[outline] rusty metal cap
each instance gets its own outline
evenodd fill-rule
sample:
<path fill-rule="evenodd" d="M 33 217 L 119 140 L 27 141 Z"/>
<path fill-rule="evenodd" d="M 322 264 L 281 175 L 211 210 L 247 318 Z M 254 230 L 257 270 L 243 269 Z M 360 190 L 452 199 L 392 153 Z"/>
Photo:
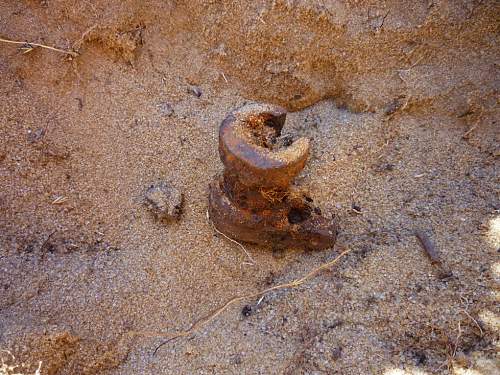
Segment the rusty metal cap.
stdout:
<path fill-rule="evenodd" d="M 269 186 L 286 188 L 304 167 L 309 153 L 310 141 L 306 138 L 300 138 L 287 147 L 280 147 L 276 144 L 276 140 L 280 135 L 286 119 L 286 110 L 278 106 L 252 103 L 244 106 L 232 112 L 222 123 L 219 133 L 219 150 L 221 159 L 226 168 L 226 173 L 237 175 L 240 182 L 248 187 L 257 186 L 264 187 Z"/>

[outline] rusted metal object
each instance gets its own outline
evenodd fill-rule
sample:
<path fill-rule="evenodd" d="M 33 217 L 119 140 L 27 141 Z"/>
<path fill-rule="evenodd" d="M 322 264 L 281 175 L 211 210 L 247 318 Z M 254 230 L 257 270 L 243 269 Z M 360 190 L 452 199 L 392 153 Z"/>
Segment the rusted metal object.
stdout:
<path fill-rule="evenodd" d="M 262 104 L 248 104 L 234 111 L 223 120 L 219 132 L 219 153 L 225 168 L 223 174 L 219 176 L 210 184 L 209 199 L 209 214 L 216 228 L 231 238 L 241 241 L 281 248 L 286 247 L 316 249 L 332 247 L 336 241 L 337 227 L 335 222 L 322 216 L 320 210 L 312 205 L 312 199 L 305 193 L 292 186 L 293 180 L 304 167 L 309 153 L 310 143 L 308 138 L 301 138 L 293 142 L 279 137 L 285 122 L 286 112 L 283 108 Z"/>

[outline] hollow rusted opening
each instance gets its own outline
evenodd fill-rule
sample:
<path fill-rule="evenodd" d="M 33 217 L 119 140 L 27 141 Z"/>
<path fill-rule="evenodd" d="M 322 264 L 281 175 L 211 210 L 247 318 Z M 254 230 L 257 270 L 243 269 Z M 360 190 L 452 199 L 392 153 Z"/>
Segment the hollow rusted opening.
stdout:
<path fill-rule="evenodd" d="M 278 138 L 279 138 L 286 119 L 286 114 L 280 115 L 275 115 L 268 113 L 263 113 L 256 115 L 252 115 L 247 118 L 246 123 L 250 132 L 249 133 L 255 144 L 268 149 L 272 150 L 274 149 Z"/>
<path fill-rule="evenodd" d="M 268 118 L 264 119 L 265 126 L 272 128 L 273 128 L 277 137 L 281 135 L 281 132 L 286 120 L 286 114 L 282 114 L 277 116 L 273 115 Z"/>
<path fill-rule="evenodd" d="M 311 215 L 311 209 L 306 206 L 302 208 L 292 207 L 289 212 L 287 216 L 288 220 L 290 224 L 297 224 L 306 221 Z"/>

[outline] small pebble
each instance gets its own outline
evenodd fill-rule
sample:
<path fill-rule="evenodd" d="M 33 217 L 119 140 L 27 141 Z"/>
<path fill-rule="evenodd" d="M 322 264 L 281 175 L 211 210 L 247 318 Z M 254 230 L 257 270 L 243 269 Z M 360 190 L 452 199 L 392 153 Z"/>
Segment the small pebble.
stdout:
<path fill-rule="evenodd" d="M 249 305 L 245 305 L 242 309 L 242 311 L 241 312 L 244 317 L 247 317 L 251 315 L 252 313 L 252 307 Z"/>
<path fill-rule="evenodd" d="M 188 92 L 193 95 L 199 98 L 200 97 L 202 96 L 202 92 L 200 88 L 196 86 L 191 86 L 188 88 Z"/>
<path fill-rule="evenodd" d="M 333 360 L 337 360 L 341 358 L 342 354 L 342 347 L 335 347 L 337 348 L 333 348 L 331 354 L 332 354 L 332 358 Z"/>
<path fill-rule="evenodd" d="M 328 324 L 328 329 L 334 329 L 343 325 L 345 323 L 342 321 L 343 320 L 337 319 Z"/>
<path fill-rule="evenodd" d="M 158 109 L 159 113 L 163 116 L 168 117 L 172 116 L 174 112 L 172 105 L 166 102 L 162 102 L 158 104 Z"/>
<path fill-rule="evenodd" d="M 395 165 L 391 163 L 381 163 L 375 167 L 375 171 L 381 173 L 379 172 L 389 171 L 393 171 L 395 167 Z"/>
<path fill-rule="evenodd" d="M 354 204 L 353 202 L 351 207 L 355 212 L 360 213 L 361 213 L 362 210 L 360 206 L 355 203 Z"/>
<path fill-rule="evenodd" d="M 285 148 L 290 146 L 293 142 L 293 137 L 290 135 L 283 135 L 277 138 L 275 147 L 280 148 Z"/>

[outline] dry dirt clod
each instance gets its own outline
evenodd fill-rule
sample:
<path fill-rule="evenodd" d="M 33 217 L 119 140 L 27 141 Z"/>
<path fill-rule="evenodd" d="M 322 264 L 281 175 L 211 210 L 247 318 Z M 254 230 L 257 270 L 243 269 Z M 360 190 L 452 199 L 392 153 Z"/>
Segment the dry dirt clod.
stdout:
<path fill-rule="evenodd" d="M 174 114 L 174 110 L 172 106 L 172 105 L 167 102 L 162 102 L 158 104 L 158 109 L 159 113 L 163 116 L 168 117 L 172 116 Z"/>
<path fill-rule="evenodd" d="M 30 143 L 34 143 L 42 139 L 46 133 L 46 130 L 43 128 L 38 128 L 37 130 L 33 131 L 28 131 L 28 140 Z"/>
<path fill-rule="evenodd" d="M 165 182 L 160 182 L 151 186 L 145 193 L 145 203 L 158 220 L 171 221 L 177 220 L 180 218 L 182 211 L 183 199 L 183 195 L 179 190 Z"/>

